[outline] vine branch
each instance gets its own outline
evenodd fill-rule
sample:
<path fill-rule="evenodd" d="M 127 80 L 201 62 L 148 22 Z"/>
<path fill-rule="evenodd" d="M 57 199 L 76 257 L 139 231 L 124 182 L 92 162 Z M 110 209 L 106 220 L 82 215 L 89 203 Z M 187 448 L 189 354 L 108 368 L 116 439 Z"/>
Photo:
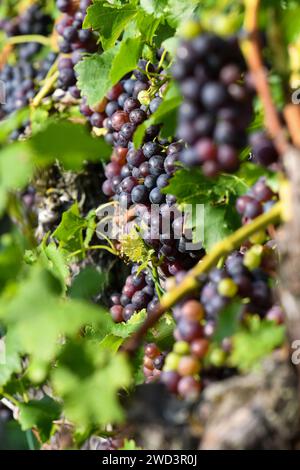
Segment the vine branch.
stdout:
<path fill-rule="evenodd" d="M 52 44 L 52 42 L 51 38 L 42 35 L 34 34 L 32 35 L 22 35 L 9 37 L 6 41 L 6 44 L 11 45 L 15 45 L 22 44 L 28 42 L 35 42 L 45 46 L 49 46 L 49 48 Z"/>
<path fill-rule="evenodd" d="M 265 126 L 274 141 L 274 143 L 279 154 L 283 154 L 287 150 L 288 142 L 284 128 L 281 123 L 274 103 L 268 81 L 267 72 L 263 64 L 260 46 L 258 24 L 258 15 L 260 4 L 260 0 L 245 0 L 245 29 L 248 34 L 247 38 L 244 42 L 244 52 L 246 61 L 253 78 L 258 95 L 262 103 L 264 110 L 264 116 Z"/>
<path fill-rule="evenodd" d="M 272 224 L 279 222 L 282 218 L 282 202 L 277 202 L 270 211 L 259 216 L 251 222 L 243 226 L 225 239 L 219 242 L 212 248 L 211 252 L 204 257 L 193 269 L 189 271 L 181 283 L 162 296 L 155 312 L 147 318 L 141 326 L 124 345 L 121 349 L 129 353 L 134 353 L 143 338 L 149 329 L 153 327 L 163 314 L 190 292 L 194 291 L 201 283 L 201 275 L 204 274 L 217 264 L 221 258 L 231 253 L 234 249 L 239 248 L 242 243 L 254 234 Z"/>
<path fill-rule="evenodd" d="M 39 106 L 44 97 L 46 97 L 50 91 L 51 91 L 59 76 L 59 72 L 57 70 L 55 73 L 46 80 L 43 86 L 38 93 L 34 98 L 32 102 L 32 106 L 35 108 Z"/>

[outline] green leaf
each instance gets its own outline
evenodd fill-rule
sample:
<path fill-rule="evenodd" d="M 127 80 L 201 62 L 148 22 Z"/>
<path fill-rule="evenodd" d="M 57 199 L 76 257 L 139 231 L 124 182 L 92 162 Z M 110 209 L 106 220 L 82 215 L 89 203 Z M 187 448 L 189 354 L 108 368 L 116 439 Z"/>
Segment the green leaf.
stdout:
<path fill-rule="evenodd" d="M 45 267 L 51 271 L 54 276 L 58 277 L 64 289 L 66 288 L 66 283 L 69 276 L 69 268 L 67 264 L 66 260 L 62 252 L 56 245 L 53 241 L 47 245 L 43 242 L 39 248 L 40 253 L 40 257 L 45 263 Z"/>
<path fill-rule="evenodd" d="M 59 241 L 59 247 L 71 253 L 75 252 L 83 248 L 83 230 L 87 227 L 87 223 L 85 219 L 81 217 L 77 203 L 74 203 L 68 210 L 63 213 L 61 222 L 57 228 L 52 235 L 55 238 Z"/>
<path fill-rule="evenodd" d="M 114 58 L 112 65 L 110 74 L 111 82 L 114 84 L 118 82 L 121 78 L 136 67 L 142 51 L 143 44 L 140 37 L 136 37 L 132 38 L 130 37 L 122 41 L 118 52 Z"/>
<path fill-rule="evenodd" d="M 47 396 L 39 400 L 32 400 L 27 403 L 21 403 L 19 407 L 20 412 L 19 416 L 19 420 L 21 427 L 23 431 L 36 427 L 43 442 L 45 442 L 49 439 L 53 425 L 53 421 L 60 417 L 61 407 L 58 402 L 54 400 L 48 396 Z"/>
<path fill-rule="evenodd" d="M 118 351 L 124 340 L 122 337 L 119 337 L 112 334 L 108 334 L 99 344 L 99 348 L 102 350 L 109 350 L 110 352 L 115 353 Z"/>
<path fill-rule="evenodd" d="M 52 121 L 42 130 L 38 133 L 34 134 L 29 141 L 30 146 L 36 154 L 35 163 L 40 166 L 48 165 L 52 163 L 57 159 L 62 163 L 65 169 L 77 170 L 80 169 L 85 161 L 105 161 L 111 152 L 111 147 L 105 143 L 104 139 L 100 138 L 93 138 L 85 127 L 80 124 L 76 124 L 69 121 L 57 120 L 59 121 Z"/>
<path fill-rule="evenodd" d="M 235 209 L 233 201 L 227 203 L 229 204 L 217 205 L 214 206 L 209 204 L 205 204 L 204 209 L 204 236 L 203 245 L 209 252 L 215 244 L 220 241 L 227 237 L 240 227 L 240 218 Z M 197 228 L 197 224 L 195 222 L 194 226 Z"/>
<path fill-rule="evenodd" d="M 129 439 L 125 439 L 125 441 L 123 447 L 120 449 L 118 450 L 142 450 L 142 448 L 138 447 L 133 439 L 127 440 Z"/>
<path fill-rule="evenodd" d="M 261 320 L 253 316 L 249 329 L 244 328 L 239 332 L 234 335 L 232 339 L 233 343 L 233 349 L 229 359 L 230 365 L 238 368 L 242 371 L 248 371 L 255 367 L 259 366 L 260 361 L 275 348 L 280 346 L 284 342 L 285 336 L 285 327 L 282 325 L 276 325 L 274 322 L 266 320 Z"/>
<path fill-rule="evenodd" d="M 132 316 L 129 321 L 117 324 L 114 325 L 111 331 L 116 336 L 126 339 L 140 327 L 144 321 L 146 317 L 146 310 L 144 309 L 139 312 L 138 312 L 133 315 Z"/>
<path fill-rule="evenodd" d="M 86 57 L 76 65 L 75 69 L 78 75 L 78 86 L 82 93 L 87 99 L 88 104 L 91 106 L 98 104 L 102 100 L 113 85 L 111 78 L 111 68 L 115 57 L 119 50 L 119 44 L 113 48 L 104 52 L 102 55 L 96 54 Z"/>
<path fill-rule="evenodd" d="M 199 5 L 199 0 L 189 0 L 188 2 L 180 0 L 168 0 L 168 12 L 166 16 L 168 21 L 173 27 L 177 27 L 184 22 L 189 19 L 193 17 L 195 11 Z"/>
<path fill-rule="evenodd" d="M 37 263 L 28 268 L 29 272 L 27 277 L 0 299 L 0 317 L 13 335 L 19 345 L 18 350 L 25 354 L 30 356 L 32 380 L 39 381 L 43 379 L 48 366 L 61 346 L 57 338 L 64 336 L 71 337 L 78 334 L 79 329 L 88 323 L 99 327 L 99 335 L 101 339 L 112 331 L 114 324 L 110 316 L 103 308 L 80 301 L 61 298 L 62 290 L 60 281 Z"/>
<path fill-rule="evenodd" d="M 64 400 L 63 406 L 66 417 L 76 424 L 83 430 L 92 425 L 103 426 L 121 422 L 124 417 L 123 411 L 119 404 L 117 394 L 120 389 L 129 386 L 131 381 L 130 369 L 125 356 L 119 353 L 111 353 L 107 350 L 100 349 L 95 342 L 76 342 L 72 341 L 66 345 L 61 355 L 57 369 L 52 372 L 52 379 L 55 392 Z"/>
<path fill-rule="evenodd" d="M 232 302 L 226 307 L 221 312 L 218 317 L 216 329 L 213 338 L 217 343 L 221 343 L 224 338 L 230 337 L 238 331 L 239 327 L 239 318 L 241 311 L 241 302 L 237 301 Z"/>
<path fill-rule="evenodd" d="M 8 281 L 14 279 L 21 269 L 22 265 L 23 251 L 23 247 L 21 244 L 20 235 L 17 231 L 15 232 L 5 234 L 0 237 L 0 291 L 4 288 Z"/>
<path fill-rule="evenodd" d="M 70 298 L 77 299 L 81 299 L 90 300 L 94 296 L 98 294 L 103 290 L 107 283 L 107 276 L 106 272 L 100 272 L 91 266 L 87 266 L 86 268 L 82 269 L 78 275 L 74 278 L 69 290 L 68 294 Z"/>
<path fill-rule="evenodd" d="M 196 9 L 199 5 L 199 0 L 191 0 L 187 1 L 179 0 L 141 0 L 141 6 L 148 14 L 152 14 L 159 18 L 167 19 L 171 26 L 176 27 L 183 22 L 188 19 L 192 17 Z"/>
<path fill-rule="evenodd" d="M 30 112 L 29 108 L 23 108 L 11 114 L 3 120 L 1 121 L 0 132 L 0 143 L 5 142 L 13 131 L 20 128 L 24 123 L 28 121 Z"/>
<path fill-rule="evenodd" d="M 163 193 L 175 195 L 179 204 L 203 204 L 209 202 L 213 203 L 224 202 L 229 195 L 236 196 L 236 197 L 245 193 L 249 188 L 243 179 L 231 174 L 223 174 L 215 179 L 207 179 L 199 168 L 194 168 L 192 169 L 182 169 L 176 172 L 174 176 L 172 177 L 168 186 L 162 190 Z"/>
<path fill-rule="evenodd" d="M 20 355 L 19 354 L 21 349 L 18 338 L 12 331 L 8 331 L 7 335 L 6 335 L 4 340 L 5 346 L 5 351 L 0 354 L 0 388 L 7 384 L 13 374 L 21 372 L 22 368 Z"/>
<path fill-rule="evenodd" d="M 179 42 L 179 37 L 173 36 L 175 37 L 170 37 L 166 39 L 162 42 L 162 47 L 167 50 L 168 53 L 173 57 L 175 57 Z"/>
<path fill-rule="evenodd" d="M 165 16 L 169 0 L 140 0 L 141 7 L 149 14 L 153 14 L 157 17 L 161 17 Z"/>
<path fill-rule="evenodd" d="M 249 162 L 244 162 L 239 170 L 236 175 L 240 179 L 249 187 L 253 186 L 257 180 L 261 177 L 265 177 L 268 184 L 274 191 L 278 191 L 279 186 L 278 177 L 278 173 L 270 170 L 262 166 Z"/>
<path fill-rule="evenodd" d="M 84 28 L 90 28 L 90 27 L 99 32 L 102 45 L 104 49 L 108 49 L 113 46 L 130 21 L 137 15 L 137 9 L 130 4 L 121 6 L 113 6 L 102 1 L 97 1 L 88 8 L 86 17 L 84 21 Z"/>
<path fill-rule="evenodd" d="M 32 150 L 27 142 L 18 142 L 5 147 L 0 150 L 0 213 L 4 210 L 7 202 L 7 198 L 9 191 L 22 189 L 34 174 L 34 163 L 32 157 Z"/>
<path fill-rule="evenodd" d="M 160 23 L 160 19 L 155 18 L 155 16 L 153 15 L 146 14 L 145 11 L 141 10 L 142 11 L 139 11 L 135 19 L 136 24 L 138 29 L 142 36 L 144 41 L 147 43 L 152 44 L 155 35 L 158 27 L 159 27 Z"/>

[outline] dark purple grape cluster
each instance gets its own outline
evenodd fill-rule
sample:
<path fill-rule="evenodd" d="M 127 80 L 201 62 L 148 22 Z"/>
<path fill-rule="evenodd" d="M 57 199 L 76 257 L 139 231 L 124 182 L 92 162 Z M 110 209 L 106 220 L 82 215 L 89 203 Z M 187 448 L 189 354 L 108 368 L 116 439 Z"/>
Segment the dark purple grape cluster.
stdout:
<path fill-rule="evenodd" d="M 156 381 L 160 378 L 162 369 L 164 365 L 166 354 L 161 352 L 161 351 L 155 343 L 149 343 L 145 345 L 144 350 L 143 369 L 144 375 L 146 379 L 145 382 L 150 383 Z"/>
<path fill-rule="evenodd" d="M 139 266 L 135 264 L 132 268 L 131 275 L 128 276 L 125 283 L 121 294 L 115 293 L 111 295 L 111 301 L 112 305 L 110 310 L 113 320 L 117 323 L 127 321 L 131 318 L 134 313 L 146 309 L 148 314 L 152 312 L 158 302 L 158 298 L 155 289 L 154 283 L 151 275 L 149 271 L 138 272 Z"/>
<path fill-rule="evenodd" d="M 104 126 L 107 130 L 106 140 L 110 143 L 116 146 L 130 149 L 133 135 L 137 127 L 153 114 L 158 108 L 163 99 L 159 96 L 159 90 L 153 91 L 153 84 L 150 79 L 148 73 L 157 74 L 157 81 L 159 81 L 159 71 L 157 67 L 144 59 L 140 59 L 138 63 L 137 69 L 133 71 L 133 74 L 129 74 L 117 85 L 113 89 L 107 96 L 108 100 L 105 110 L 107 118 L 104 122 Z M 160 129 L 159 126 L 152 126 L 146 130 L 145 141 L 153 141 L 158 135 Z"/>
<path fill-rule="evenodd" d="M 92 3 L 91 0 L 81 0 L 78 8 L 73 0 L 57 0 L 57 6 L 64 14 L 60 21 L 56 24 L 56 29 L 61 38 L 59 42 L 59 48 L 61 55 L 58 65 L 59 75 L 58 86 L 65 91 L 69 92 L 73 98 L 80 99 L 80 92 L 76 85 L 76 76 L 74 68 L 81 58 L 84 53 L 94 52 L 98 49 L 97 40 L 93 32 L 89 29 L 83 29 L 83 23 L 88 6 Z"/>
<path fill-rule="evenodd" d="M 278 198 L 278 195 L 274 193 L 267 183 L 265 178 L 261 177 L 248 192 L 248 193 L 238 198 L 236 204 L 236 208 L 241 217 L 244 224 L 260 215 L 264 212 L 268 211 L 276 202 Z"/>
<path fill-rule="evenodd" d="M 1 27 L 8 36 L 33 35 L 41 35 L 48 36 L 52 30 L 52 19 L 48 14 L 44 13 L 42 9 L 38 3 L 35 3 L 30 6 L 22 13 L 17 17 L 12 18 L 1 21 Z M 42 49 L 42 45 L 36 42 L 25 42 L 16 47 L 19 59 L 25 61 L 29 60 Z"/>
<path fill-rule="evenodd" d="M 269 274 L 263 269 L 265 256 L 273 256 L 267 248 L 266 255 L 262 246 L 254 245 L 243 254 L 239 252 L 235 252 L 227 258 L 224 268 L 220 269 L 215 268 L 210 273 L 207 282 L 203 285 L 200 296 L 201 302 L 204 308 L 206 321 L 211 324 L 212 329 L 221 311 L 236 297 L 245 300 L 243 304 L 245 313 L 252 313 L 265 317 L 266 313 L 272 306 L 272 293 L 269 286 L 270 278 Z"/>
<path fill-rule="evenodd" d="M 39 83 L 46 75 L 56 58 L 56 54 L 50 53 L 44 60 L 33 63 L 31 63 L 21 58 L 15 65 L 6 64 L 0 72 L 0 80 L 4 83 L 5 91 L 4 102 L 0 107 L 0 119 L 2 119 L 13 112 L 28 105 L 31 100 L 35 95 L 39 86 Z"/>
<path fill-rule="evenodd" d="M 147 73 L 159 73 L 156 67 L 143 60 L 139 60 L 137 69 L 128 77 L 123 80 L 112 89 L 107 96 L 107 103 L 104 113 L 91 113 L 91 118 L 99 119 L 107 130 L 106 140 L 114 145 L 114 150 L 111 161 L 106 167 L 105 171 L 106 179 L 102 187 L 103 193 L 117 201 L 121 207 L 127 209 L 135 207 L 135 219 L 133 223 L 141 227 L 140 234 L 149 247 L 154 248 L 159 257 L 166 261 L 160 265 L 167 276 L 176 274 L 179 270 L 191 268 L 203 253 L 200 248 L 194 251 L 187 249 L 187 242 L 191 241 L 191 235 L 183 231 L 183 215 L 175 208 L 176 200 L 175 196 L 163 194 L 162 189 L 167 186 L 170 178 L 175 172 L 180 153 L 183 148 L 182 143 L 176 142 L 171 143 L 159 137 L 159 126 L 150 126 L 146 131 L 144 142 L 141 148 L 135 150 L 132 140 L 135 129 L 158 109 L 161 102 L 160 91 L 156 86 L 150 83 Z M 155 205 L 159 206 L 158 214 L 153 215 L 151 208 Z M 152 96 L 147 105 L 141 104 L 148 96 Z M 151 89 L 155 90 L 153 95 Z"/>
<path fill-rule="evenodd" d="M 26 107 L 35 95 L 40 86 L 40 82 L 44 79 L 56 58 L 56 53 L 50 53 L 43 59 L 37 59 L 35 56 L 40 50 L 42 46 L 35 42 L 24 42 L 24 44 L 16 45 L 15 50 L 16 62 L 13 64 L 6 63 L 0 72 L 1 92 L 0 116 L 0 120 L 20 109 Z M 47 36 L 51 31 L 52 25 L 52 21 L 51 17 L 44 13 L 40 6 L 34 4 L 17 17 L 2 20 L 1 25 L 5 33 L 9 36 L 31 35 L 35 34 Z M 25 121 L 19 129 L 13 132 L 10 139 L 15 140 L 24 132 L 29 122 Z"/>
<path fill-rule="evenodd" d="M 173 67 L 173 77 L 178 80 L 184 100 L 179 112 L 178 137 L 189 145 L 181 152 L 180 159 L 187 167 L 201 165 L 204 173 L 207 177 L 213 177 L 222 172 L 234 172 L 238 169 L 240 161 L 239 153 L 247 145 L 247 135 L 246 131 L 253 117 L 253 110 L 252 103 L 254 90 L 247 74 L 246 65 L 236 37 L 222 38 L 212 33 L 204 33 L 189 41 L 183 41 L 180 45 L 177 52 L 177 60 Z"/>

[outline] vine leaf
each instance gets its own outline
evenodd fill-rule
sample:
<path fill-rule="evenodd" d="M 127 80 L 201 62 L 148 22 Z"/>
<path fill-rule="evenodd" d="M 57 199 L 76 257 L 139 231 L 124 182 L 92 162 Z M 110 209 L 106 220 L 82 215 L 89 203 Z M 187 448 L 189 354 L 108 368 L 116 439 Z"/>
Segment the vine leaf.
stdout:
<path fill-rule="evenodd" d="M 70 298 L 76 299 L 80 299 L 91 300 L 92 297 L 98 294 L 103 290 L 106 285 L 108 281 L 106 272 L 100 272 L 91 266 L 87 266 L 79 272 L 79 274 L 74 278 L 69 290 L 68 294 Z"/>
<path fill-rule="evenodd" d="M 61 407 L 58 402 L 48 396 L 47 396 L 39 400 L 32 400 L 27 403 L 21 403 L 19 407 L 19 422 L 23 431 L 37 427 L 39 432 L 39 435 L 42 441 L 45 442 L 49 439 L 53 425 L 53 421 L 60 417 Z"/>
<path fill-rule="evenodd" d="M 14 286 L 13 297 L 5 296 L 0 299 L 0 317 L 15 339 L 19 351 L 30 356 L 29 376 L 35 381 L 39 381 L 44 378 L 49 364 L 61 347 L 58 338 L 76 336 L 81 327 L 87 324 L 91 324 L 99 327 L 99 337 L 103 337 L 111 332 L 114 325 L 110 315 L 102 308 L 82 301 L 61 298 L 62 286 L 58 279 L 37 263 L 30 267 L 28 275 L 20 285 Z"/>
<path fill-rule="evenodd" d="M 21 348 L 17 336 L 10 329 L 4 339 L 2 339 L 5 345 L 5 351 L 0 354 L 1 361 L 0 362 L 0 385 L 1 387 L 7 384 L 11 377 L 14 373 L 20 373 L 22 369 L 20 354 L 19 355 Z M 2 355 L 4 355 L 4 362 L 2 359 Z"/>
<path fill-rule="evenodd" d="M 85 127 L 79 124 L 61 120 L 55 121 L 48 122 L 46 127 L 39 132 L 33 135 L 28 142 L 36 155 L 34 162 L 41 166 L 45 166 L 53 163 L 57 159 L 61 162 L 65 169 L 76 170 L 81 169 L 84 161 L 105 161 L 110 156 L 111 148 L 103 139 L 97 138 L 93 138 Z"/>
<path fill-rule="evenodd" d="M 119 44 L 100 55 L 96 54 L 86 57 L 77 64 L 75 68 L 78 75 L 78 86 L 82 93 L 87 99 L 88 104 L 91 106 L 98 104 L 105 96 L 112 86 L 113 84 L 111 80 L 111 70 L 113 62 L 119 50 Z"/>
<path fill-rule="evenodd" d="M 57 369 L 52 371 L 52 380 L 55 392 L 61 396 L 64 402 L 64 411 L 68 419 L 78 425 L 79 429 L 85 430 L 91 425 L 101 426 L 121 422 L 124 417 L 123 411 L 118 401 L 117 394 L 120 389 L 129 386 L 131 382 L 130 368 L 124 355 L 120 353 L 115 354 L 100 348 L 95 342 L 71 341 L 65 346 L 60 357 Z"/>
<path fill-rule="evenodd" d="M 86 17 L 84 21 L 84 28 L 92 28 L 99 32 L 102 45 L 104 49 L 108 49 L 113 46 L 130 21 L 136 16 L 138 11 L 137 8 L 130 4 L 121 6 L 117 5 L 112 5 L 102 1 L 97 1 L 88 8 Z"/>
<path fill-rule="evenodd" d="M 129 37 L 121 42 L 121 44 L 117 54 L 116 54 L 112 63 L 110 74 L 111 83 L 115 84 L 129 72 L 133 70 L 136 66 L 140 57 L 143 45 L 141 37 Z"/>
<path fill-rule="evenodd" d="M 227 307 L 224 308 L 218 317 L 216 329 L 213 338 L 217 343 L 221 343 L 224 338 L 229 337 L 236 333 L 239 328 L 239 318 L 241 311 L 241 301 L 235 301 L 230 303 Z"/>
<path fill-rule="evenodd" d="M 87 221 L 80 215 L 79 208 L 76 201 L 69 209 L 63 213 L 61 222 L 52 235 L 55 238 L 59 241 L 59 245 L 60 249 L 67 251 L 71 253 L 81 249 L 83 246 L 83 230 L 87 228 Z"/>
<path fill-rule="evenodd" d="M 274 322 L 266 320 L 260 320 L 253 316 L 248 329 L 243 328 L 232 337 L 233 349 L 229 359 L 230 365 L 238 368 L 242 371 L 247 371 L 258 366 L 262 358 L 271 353 L 273 349 L 282 345 L 285 338 L 285 329 L 284 325 L 276 325 Z"/>

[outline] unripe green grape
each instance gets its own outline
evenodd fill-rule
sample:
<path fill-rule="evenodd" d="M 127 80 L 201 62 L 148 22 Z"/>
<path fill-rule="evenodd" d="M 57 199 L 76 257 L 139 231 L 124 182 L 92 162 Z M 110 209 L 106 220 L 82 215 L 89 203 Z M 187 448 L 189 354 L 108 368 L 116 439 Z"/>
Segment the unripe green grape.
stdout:
<path fill-rule="evenodd" d="M 202 28 L 199 22 L 194 20 L 190 20 L 185 22 L 184 22 L 180 28 L 179 33 L 184 39 L 192 39 L 198 35 L 202 32 Z"/>
<path fill-rule="evenodd" d="M 238 288 L 234 281 L 230 278 L 225 278 L 220 281 L 218 285 L 218 291 L 220 295 L 227 297 L 233 297 L 237 294 Z"/>
<path fill-rule="evenodd" d="M 138 97 L 137 97 L 139 101 L 142 105 L 146 105 L 146 106 L 150 104 L 151 99 L 147 90 L 143 90 L 139 92 Z"/>
<path fill-rule="evenodd" d="M 188 342 L 184 341 L 179 341 L 174 344 L 173 351 L 177 354 L 182 355 L 189 354 L 190 350 L 190 346 L 189 346 Z"/>
<path fill-rule="evenodd" d="M 216 34 L 225 35 L 230 35 L 235 33 L 240 26 L 239 23 L 239 18 L 235 11 L 234 13 L 228 14 L 222 14 L 215 16 L 214 17 L 212 21 L 212 27 L 214 31 Z"/>
<path fill-rule="evenodd" d="M 177 354 L 173 352 L 172 352 L 168 354 L 165 361 L 164 369 L 162 370 L 167 371 L 177 370 L 179 364 L 180 358 L 181 357 Z"/>
<path fill-rule="evenodd" d="M 243 263 L 249 270 L 253 270 L 259 267 L 261 263 L 263 248 L 261 245 L 254 245 L 245 253 Z"/>
<path fill-rule="evenodd" d="M 209 356 L 209 360 L 210 364 L 216 367 L 220 367 L 223 366 L 226 360 L 226 354 L 222 349 L 218 348 L 216 348 L 211 352 Z"/>

